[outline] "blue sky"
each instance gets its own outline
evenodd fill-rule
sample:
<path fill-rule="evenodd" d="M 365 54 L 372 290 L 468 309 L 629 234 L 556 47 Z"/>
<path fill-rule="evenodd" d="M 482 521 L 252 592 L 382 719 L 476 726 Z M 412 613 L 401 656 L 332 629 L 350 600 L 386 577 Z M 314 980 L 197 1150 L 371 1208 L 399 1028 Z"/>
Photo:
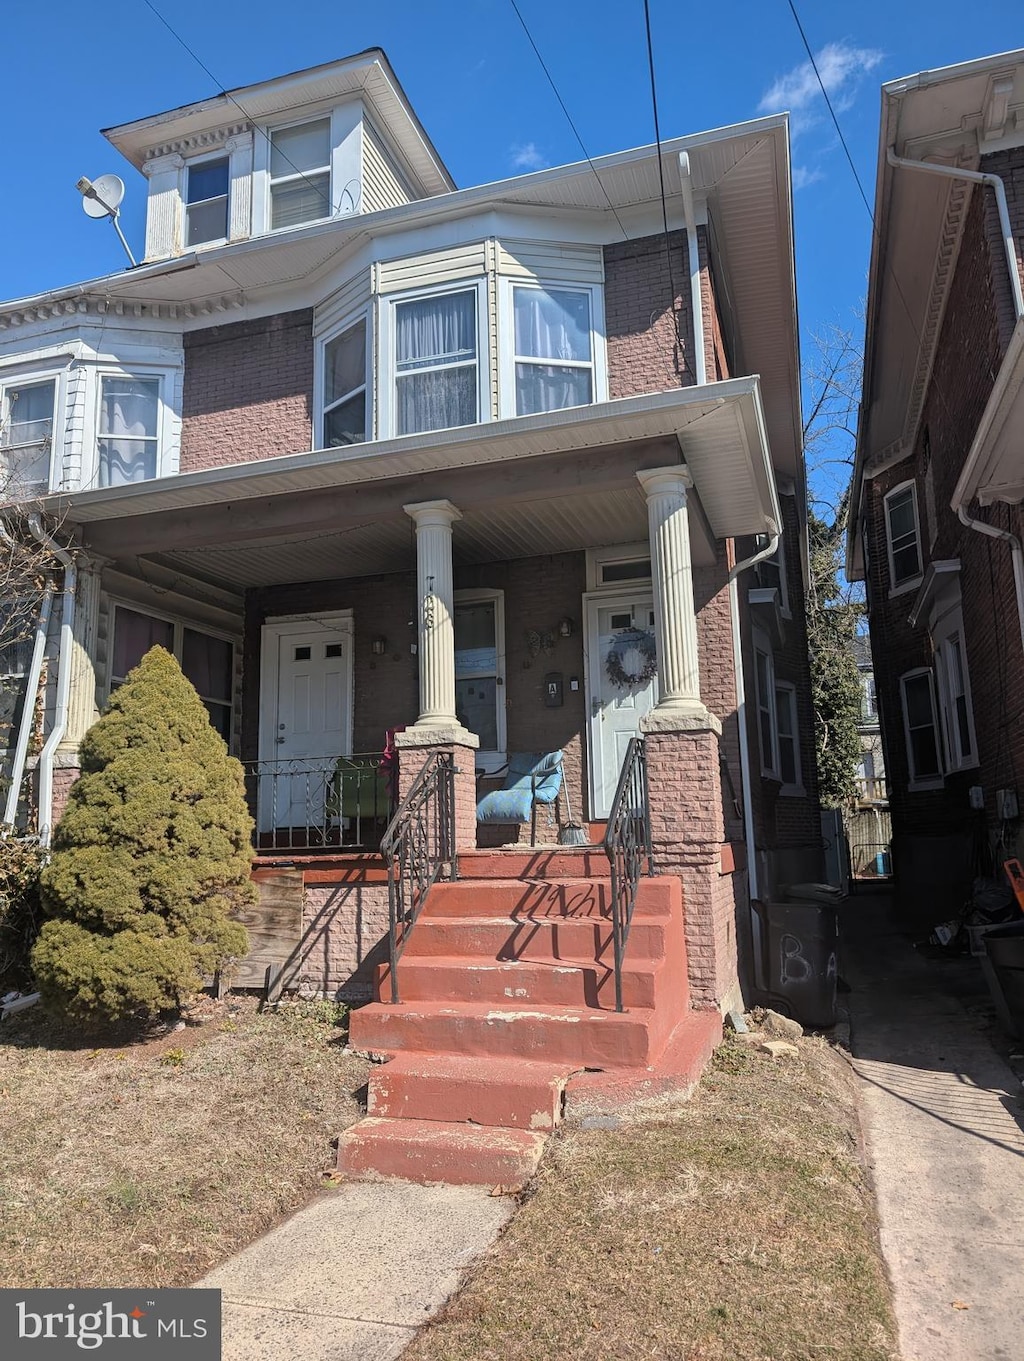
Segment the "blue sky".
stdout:
<path fill-rule="evenodd" d="M 124 258 L 111 228 L 85 218 L 73 185 L 81 174 L 121 173 L 129 185 L 121 223 L 141 255 L 146 184 L 99 135 L 99 129 L 214 94 L 212 81 L 140 0 L 96 0 L 86 9 L 70 0 L 31 5 L 22 1 L 5 12 L 4 109 L 9 123 L 1 148 L 4 211 L 0 220 L 0 298 L 15 297 L 118 270 Z M 283 6 L 262 0 L 153 0 L 226 88 L 243 85 L 377 45 L 385 48 L 414 106 L 460 187 L 580 159 L 578 144 L 553 96 L 508 0 L 397 0 L 369 5 L 307 0 Z M 677 0 L 651 0 L 662 136 L 671 137 L 788 108 L 793 112 L 798 289 L 803 336 L 829 322 L 856 325 L 854 313 L 865 293 L 871 225 L 813 79 L 786 0 L 740 0 L 708 6 L 681 6 Z M 797 8 L 832 92 L 845 134 L 869 196 L 873 194 L 881 81 L 1024 45 L 1020 0 L 978 0 L 968 9 L 950 0 L 869 0 L 856 6 L 804 1 Z M 520 6 L 591 156 L 653 141 L 642 0 L 520 0 Z"/>

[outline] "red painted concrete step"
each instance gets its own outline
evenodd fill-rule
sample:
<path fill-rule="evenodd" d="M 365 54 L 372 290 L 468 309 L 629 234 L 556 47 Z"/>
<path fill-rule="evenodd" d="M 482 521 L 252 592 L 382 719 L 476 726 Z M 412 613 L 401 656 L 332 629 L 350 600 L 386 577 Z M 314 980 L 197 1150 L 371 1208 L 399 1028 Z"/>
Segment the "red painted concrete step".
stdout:
<path fill-rule="evenodd" d="M 600 1008 L 614 1007 L 614 972 L 610 961 L 606 964 L 571 963 L 555 958 L 508 961 L 462 956 L 403 957 L 399 967 L 400 994 L 402 1002 L 459 1000 L 508 1004 L 526 1001 L 535 1004 Z M 627 1007 L 653 1008 L 656 1004 L 658 987 L 664 969 L 659 961 L 633 959 L 623 972 L 623 1001 Z M 381 965 L 379 973 L 379 995 L 389 997 L 389 965 Z"/>
<path fill-rule="evenodd" d="M 462 852 L 459 856 L 459 874 L 466 879 L 509 878 L 530 879 L 589 878 L 608 879 L 610 875 L 610 862 L 602 849 L 592 847 L 547 849 L 524 848 L 511 850 L 477 850 Z"/>
<path fill-rule="evenodd" d="M 460 916 L 508 916 L 514 919 L 526 918 L 595 919 L 611 920 L 611 894 L 609 881 L 563 879 L 551 882 L 516 879 L 489 879 L 438 883 L 431 891 L 423 910 L 423 917 Z M 664 879 L 643 879 L 639 885 L 634 917 L 662 917 L 670 915 L 678 897 L 678 880 Z"/>
<path fill-rule="evenodd" d="M 536 918 L 517 921 L 509 918 L 437 917 L 423 915 L 415 924 L 402 957 L 402 963 L 415 956 L 470 956 L 502 960 L 525 959 L 555 959 L 578 963 L 611 962 L 613 956 L 611 923 L 597 920 Z M 671 922 L 634 918 L 627 947 L 630 958 L 658 959 L 666 955 Z"/>
<path fill-rule="evenodd" d="M 448 1122 L 368 1117 L 341 1133 L 338 1150 L 338 1171 L 361 1179 L 398 1178 L 422 1183 L 479 1184 L 520 1189 L 535 1172 L 547 1137 L 542 1133 L 519 1129 L 491 1128 Z"/>
<path fill-rule="evenodd" d="M 550 1132 L 561 1118 L 562 1099 L 569 1068 L 521 1059 L 499 1059 L 452 1055 L 434 1055 L 411 1052 L 398 1055 L 387 1064 L 373 1067 L 368 1086 L 368 1115 L 380 1117 L 470 1123 L 476 1125 Z"/>
<path fill-rule="evenodd" d="M 358 1051 L 374 1054 L 389 1054 L 411 1050 L 427 1053 L 443 1052 L 486 1057 L 517 1057 L 584 1067 L 646 1066 L 656 1056 L 679 1017 L 675 1009 L 637 1010 L 621 1013 L 555 1006 L 538 1006 L 510 1001 L 504 1006 L 485 1003 L 414 1003 L 395 1006 L 373 1003 L 353 1011 L 350 1020 L 350 1045 Z"/>

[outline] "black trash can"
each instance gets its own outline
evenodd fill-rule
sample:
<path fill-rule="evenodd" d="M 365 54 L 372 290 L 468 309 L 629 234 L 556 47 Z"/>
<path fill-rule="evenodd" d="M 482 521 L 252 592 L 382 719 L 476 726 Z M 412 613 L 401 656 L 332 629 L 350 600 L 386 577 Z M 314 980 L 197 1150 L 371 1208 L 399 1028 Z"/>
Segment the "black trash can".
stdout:
<path fill-rule="evenodd" d="M 1003 1006 L 998 1006 L 999 998 L 995 998 L 1000 1017 L 1015 1036 L 1024 1036 L 1024 919 L 991 929 L 983 936 L 986 954 L 1002 996 Z M 990 989 L 993 979 L 989 977 Z"/>
<path fill-rule="evenodd" d="M 836 994 L 838 970 L 838 906 L 844 895 L 830 885 L 799 884 L 782 889 L 782 900 L 766 902 L 768 987 L 771 997 L 784 1004 L 803 1025 L 814 1028 L 829 1028 L 836 1023 Z"/>

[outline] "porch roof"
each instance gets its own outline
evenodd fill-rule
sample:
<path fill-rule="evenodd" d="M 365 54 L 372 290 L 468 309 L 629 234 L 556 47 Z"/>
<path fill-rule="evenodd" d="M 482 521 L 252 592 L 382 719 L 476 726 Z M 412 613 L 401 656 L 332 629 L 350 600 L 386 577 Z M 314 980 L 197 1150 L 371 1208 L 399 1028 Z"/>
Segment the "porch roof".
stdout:
<path fill-rule="evenodd" d="M 699 498 L 698 527 L 709 540 L 767 532 L 781 521 L 757 377 L 703 386 L 644 395 L 556 412 L 336 449 L 322 450 L 157 479 L 149 482 L 47 499 L 66 524 L 77 526 L 87 547 L 113 555 L 181 550 L 201 545 L 242 544 L 342 525 L 355 496 L 363 498 L 362 521 L 390 519 L 413 478 L 420 496 L 426 494 L 419 479 L 430 475 L 429 495 L 449 495 L 457 501 L 468 484 L 478 504 L 489 502 L 496 511 L 507 501 L 523 501 L 539 491 L 547 498 L 570 495 L 598 504 L 607 493 L 637 491 L 634 469 L 685 461 Z M 619 540 L 605 506 L 597 543 Z"/>

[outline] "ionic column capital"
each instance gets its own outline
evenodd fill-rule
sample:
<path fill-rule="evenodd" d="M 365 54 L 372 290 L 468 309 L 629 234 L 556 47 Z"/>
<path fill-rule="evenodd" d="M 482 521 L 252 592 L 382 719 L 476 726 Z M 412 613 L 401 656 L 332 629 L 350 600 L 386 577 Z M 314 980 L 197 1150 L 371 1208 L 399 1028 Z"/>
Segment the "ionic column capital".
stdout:
<path fill-rule="evenodd" d="M 688 469 L 684 464 L 666 467 L 638 470 L 636 475 L 648 500 L 657 495 L 674 494 L 680 496 L 685 504 L 688 491 L 693 487 L 693 481 Z"/>

